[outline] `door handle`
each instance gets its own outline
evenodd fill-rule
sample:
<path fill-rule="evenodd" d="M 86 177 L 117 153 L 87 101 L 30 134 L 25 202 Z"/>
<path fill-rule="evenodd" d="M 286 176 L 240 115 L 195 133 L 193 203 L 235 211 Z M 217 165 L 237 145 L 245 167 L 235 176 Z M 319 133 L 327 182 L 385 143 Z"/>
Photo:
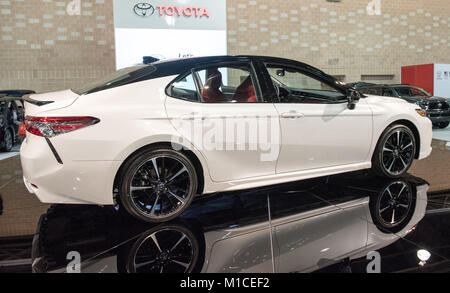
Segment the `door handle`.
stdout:
<path fill-rule="evenodd" d="M 302 113 L 300 113 L 296 111 L 289 111 L 291 112 L 286 112 L 281 114 L 281 117 L 287 119 L 294 119 L 303 118 L 305 115 Z"/>

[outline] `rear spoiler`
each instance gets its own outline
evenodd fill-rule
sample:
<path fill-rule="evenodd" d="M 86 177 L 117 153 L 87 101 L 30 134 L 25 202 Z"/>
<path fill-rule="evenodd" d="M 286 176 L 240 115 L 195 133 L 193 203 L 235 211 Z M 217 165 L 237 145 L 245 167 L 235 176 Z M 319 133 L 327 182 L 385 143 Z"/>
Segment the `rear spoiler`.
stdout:
<path fill-rule="evenodd" d="M 27 95 L 23 96 L 23 98 L 24 101 L 37 106 L 43 106 L 49 104 L 54 103 L 54 101 L 41 101 L 35 100 L 31 98 L 30 99 L 30 95 Z"/>

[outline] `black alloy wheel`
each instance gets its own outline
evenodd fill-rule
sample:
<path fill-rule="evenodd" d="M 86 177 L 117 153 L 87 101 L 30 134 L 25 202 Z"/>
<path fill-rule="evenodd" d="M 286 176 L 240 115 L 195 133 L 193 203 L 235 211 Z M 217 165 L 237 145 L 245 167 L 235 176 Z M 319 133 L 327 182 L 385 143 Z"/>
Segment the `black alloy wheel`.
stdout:
<path fill-rule="evenodd" d="M 184 154 L 168 149 L 160 150 L 146 150 L 136 155 L 128 161 L 124 167 L 124 173 L 120 189 L 120 200 L 128 213 L 137 218 L 149 222 L 164 222 L 169 221 L 179 216 L 189 206 L 196 194 L 197 190 L 198 179 L 194 165 L 190 161 Z"/>
<path fill-rule="evenodd" d="M 373 171 L 378 175 L 390 178 L 399 178 L 407 172 L 411 166 L 415 157 L 416 147 L 416 141 L 414 135 L 410 129 L 403 125 L 394 125 L 390 127 L 383 133 L 375 151 L 372 161 L 373 167 Z"/>
<path fill-rule="evenodd" d="M 385 233 L 396 233 L 402 230 L 409 222 L 415 210 L 416 197 L 413 192 L 413 189 L 410 184 L 402 180 L 398 180 L 387 184 L 381 191 L 376 198 L 371 198 L 370 204 L 371 208 L 371 213 L 375 224 L 379 230 Z"/>
<path fill-rule="evenodd" d="M 127 273 L 192 273 L 197 264 L 199 253 L 199 244 L 193 233 L 184 227 L 176 225 L 157 227 L 144 233 L 133 245 L 130 251 L 126 267 Z"/>

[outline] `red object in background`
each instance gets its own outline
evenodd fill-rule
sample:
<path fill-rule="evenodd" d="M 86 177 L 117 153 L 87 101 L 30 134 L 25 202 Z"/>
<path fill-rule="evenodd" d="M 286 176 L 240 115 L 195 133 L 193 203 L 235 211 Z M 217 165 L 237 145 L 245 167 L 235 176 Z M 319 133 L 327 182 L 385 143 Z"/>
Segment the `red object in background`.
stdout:
<path fill-rule="evenodd" d="M 26 126 L 24 122 L 23 124 L 22 124 L 19 126 L 18 135 L 24 137 L 26 136 Z"/>
<path fill-rule="evenodd" d="M 428 92 L 432 95 L 434 95 L 434 64 L 425 64 L 427 65 L 422 65 L 408 66 L 402 67 L 402 84 L 407 84 L 421 88 Z"/>

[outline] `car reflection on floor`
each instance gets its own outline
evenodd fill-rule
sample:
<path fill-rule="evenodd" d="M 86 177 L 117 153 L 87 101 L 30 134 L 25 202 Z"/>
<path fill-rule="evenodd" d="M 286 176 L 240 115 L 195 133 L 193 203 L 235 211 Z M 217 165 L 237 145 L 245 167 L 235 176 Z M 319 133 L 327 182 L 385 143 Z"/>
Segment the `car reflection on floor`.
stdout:
<path fill-rule="evenodd" d="M 53 206 L 41 217 L 33 243 L 33 272 L 66 272 L 68 263 L 67 257 L 69 252 L 76 252 L 81 258 L 81 272 L 147 272 L 154 273 L 217 272 L 230 273 L 243 272 L 247 273 L 262 272 L 310 272 L 324 269 L 343 262 L 365 258 L 370 251 L 375 251 L 390 245 L 406 236 L 422 219 L 426 213 L 428 183 L 421 179 L 410 176 L 400 180 L 389 180 L 351 174 L 316 179 L 248 191 L 218 194 L 197 199 L 179 219 L 165 224 L 153 225 L 135 221 L 115 208 L 59 206 Z"/>

